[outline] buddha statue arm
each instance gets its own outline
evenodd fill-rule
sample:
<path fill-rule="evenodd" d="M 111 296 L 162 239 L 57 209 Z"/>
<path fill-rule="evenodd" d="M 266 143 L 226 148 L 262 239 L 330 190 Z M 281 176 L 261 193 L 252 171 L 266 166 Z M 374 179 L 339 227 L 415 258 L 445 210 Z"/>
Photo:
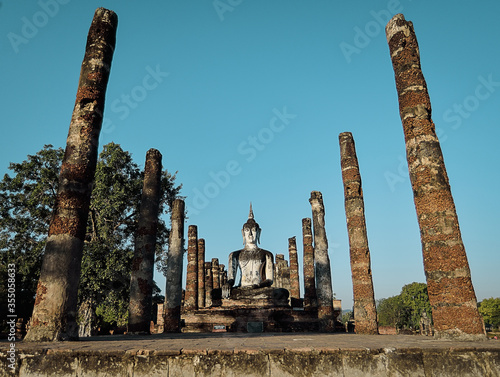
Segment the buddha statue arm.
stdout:
<path fill-rule="evenodd" d="M 236 275 L 237 271 L 238 262 L 236 252 L 232 252 L 229 256 L 228 265 L 228 279 L 226 283 L 222 286 L 222 297 L 225 298 L 229 298 L 230 296 L 231 289 L 234 285 Z"/>
<path fill-rule="evenodd" d="M 265 272 L 266 279 L 261 283 L 261 286 L 271 286 L 274 280 L 274 268 L 273 257 L 271 253 L 267 251 L 266 255 Z"/>

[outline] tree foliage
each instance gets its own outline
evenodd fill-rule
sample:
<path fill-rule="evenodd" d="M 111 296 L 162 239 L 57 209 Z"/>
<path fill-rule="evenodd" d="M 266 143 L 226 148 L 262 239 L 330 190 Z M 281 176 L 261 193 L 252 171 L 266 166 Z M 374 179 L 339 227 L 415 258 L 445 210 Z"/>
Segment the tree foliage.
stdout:
<path fill-rule="evenodd" d="M 379 300 L 377 306 L 377 310 L 380 326 L 389 326 L 401 329 L 408 329 L 415 330 L 420 328 L 420 319 L 424 310 L 431 319 L 431 307 L 429 302 L 426 284 L 414 282 L 403 287 L 399 295 Z"/>
<path fill-rule="evenodd" d="M 130 154 L 113 142 L 104 146 L 97 163 L 82 261 L 82 268 L 79 291 L 79 306 L 96 312 L 101 325 L 124 325 L 127 319 L 130 277 L 130 269 L 134 248 L 134 235 L 137 224 L 143 177 L 143 173 Z M 13 177 L 6 175 L 0 183 L 0 253 L 2 260 L 2 280 L 6 275 L 3 269 L 9 263 L 15 263 L 18 269 L 17 282 L 18 302 L 26 303 L 23 308 L 17 308 L 18 316 L 28 318 L 31 314 L 51 213 L 58 187 L 58 175 L 64 152 L 61 148 L 56 149 L 47 144 L 40 152 L 19 164 L 11 164 L 9 168 L 15 173 Z M 168 214 L 172 202 L 179 193 L 181 186 L 175 186 L 175 176 L 164 170 L 162 174 L 162 195 L 159 214 Z M 159 270 L 165 270 L 164 246 L 168 240 L 169 230 L 160 216 L 158 231 L 157 256 Z"/>
<path fill-rule="evenodd" d="M 342 314 L 341 321 L 344 325 L 348 322 L 354 319 L 353 311 L 348 311 Z"/>
<path fill-rule="evenodd" d="M 6 174 L 0 184 L 0 302 L 6 302 L 6 270 L 9 263 L 16 265 L 16 312 L 18 316 L 26 318 L 30 316 L 34 302 L 34 294 L 39 277 L 47 233 L 51 215 L 51 211 L 56 197 L 58 174 L 64 152 L 61 148 L 55 149 L 50 145 L 45 145 L 43 149 L 34 155 L 28 155 L 26 160 L 21 163 L 11 163 L 9 169 L 14 173 L 12 177 Z M 0 308 L 0 317 L 5 319 L 7 306 L 2 304 Z"/>
<path fill-rule="evenodd" d="M 500 328 L 500 298 L 488 298 L 490 299 L 485 299 L 480 302 L 478 307 L 479 311 L 482 316 L 485 323 L 490 325 L 494 328 Z"/>

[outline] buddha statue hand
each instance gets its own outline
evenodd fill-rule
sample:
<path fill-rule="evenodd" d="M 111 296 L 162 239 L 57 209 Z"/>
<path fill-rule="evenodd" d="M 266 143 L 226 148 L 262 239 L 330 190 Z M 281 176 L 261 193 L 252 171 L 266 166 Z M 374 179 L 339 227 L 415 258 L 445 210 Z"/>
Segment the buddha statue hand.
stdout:
<path fill-rule="evenodd" d="M 270 287 L 272 285 L 273 281 L 271 279 L 267 279 L 263 281 L 259 284 L 258 283 L 258 287 Z"/>

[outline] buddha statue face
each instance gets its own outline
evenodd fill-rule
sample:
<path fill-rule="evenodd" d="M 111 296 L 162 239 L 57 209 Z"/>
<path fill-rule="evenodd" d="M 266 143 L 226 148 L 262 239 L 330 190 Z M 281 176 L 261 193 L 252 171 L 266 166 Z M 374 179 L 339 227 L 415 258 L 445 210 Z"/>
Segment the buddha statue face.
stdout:
<path fill-rule="evenodd" d="M 260 240 L 260 234 L 261 230 L 258 224 L 253 219 L 249 219 L 244 225 L 242 231 L 243 240 L 245 247 L 249 247 L 256 246 L 257 244 Z"/>

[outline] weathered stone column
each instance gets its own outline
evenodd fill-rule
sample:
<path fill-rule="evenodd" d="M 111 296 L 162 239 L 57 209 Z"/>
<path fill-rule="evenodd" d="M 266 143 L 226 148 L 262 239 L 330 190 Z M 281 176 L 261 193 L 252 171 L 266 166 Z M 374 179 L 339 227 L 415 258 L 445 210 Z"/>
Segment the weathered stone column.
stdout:
<path fill-rule="evenodd" d="M 198 250 L 197 227 L 196 225 L 190 225 L 188 228 L 188 245 L 186 286 L 184 305 L 184 311 L 192 311 L 198 309 L 198 291 L 197 293 L 198 285 Z"/>
<path fill-rule="evenodd" d="M 205 302 L 205 273 L 204 269 L 205 261 L 205 239 L 199 239 L 198 242 L 198 307 L 200 308 L 205 307 L 206 303 Z"/>
<path fill-rule="evenodd" d="M 140 205 L 138 224 L 135 236 L 135 247 L 131 273 L 128 327 L 128 334 L 150 333 L 150 327 L 152 304 L 152 295 L 154 264 L 156 244 L 157 229 L 161 191 L 162 157 L 161 153 L 155 149 L 151 149 L 147 152 L 145 165 L 143 187 Z"/>
<path fill-rule="evenodd" d="M 431 117 L 431 105 L 425 80 L 421 70 L 418 44 L 412 23 L 405 20 L 401 13 L 391 19 L 385 28 L 393 65 L 399 102 L 399 108 L 404 130 L 409 171 L 420 230 L 429 298 L 431 304 L 436 337 L 468 339 L 485 339 L 485 332 L 483 322 L 477 308 L 477 301 L 472 282 L 465 249 L 461 237 L 457 215 L 440 146 Z"/>
<path fill-rule="evenodd" d="M 330 263 L 328 252 L 328 242 L 325 227 L 325 211 L 321 192 L 317 191 L 312 191 L 309 201 L 312 208 L 312 212 L 314 236 L 314 257 L 315 267 L 316 287 L 318 307 L 318 317 L 320 320 L 321 330 L 327 332 L 334 330 L 333 305 L 333 294 Z"/>
<path fill-rule="evenodd" d="M 184 252 L 184 224 L 185 204 L 182 199 L 174 199 L 171 214 L 171 228 L 168 242 L 169 242 L 167 257 L 166 282 L 165 291 L 164 318 L 164 332 L 181 332 L 182 283 L 183 262 Z"/>
<path fill-rule="evenodd" d="M 299 271 L 297 249 L 295 236 L 288 239 L 289 256 L 290 264 L 290 296 L 291 300 L 300 300 L 300 288 Z"/>
<path fill-rule="evenodd" d="M 78 326 L 76 322 L 77 310 L 77 295 L 81 269 L 81 262 L 91 194 L 98 155 L 98 142 L 104 111 L 105 96 L 116 39 L 117 17 L 115 13 L 103 8 L 97 8 L 88 35 L 85 54 L 82 64 L 75 104 L 68 133 L 66 149 L 59 176 L 59 186 L 48 234 L 31 323 L 25 341 L 49 341 L 78 339 Z"/>
<path fill-rule="evenodd" d="M 213 285 L 213 289 L 217 289 L 221 288 L 220 281 L 220 277 L 219 262 L 218 258 L 212 258 L 212 269 Z"/>
<path fill-rule="evenodd" d="M 212 298 L 213 282 L 212 267 L 212 263 L 210 262 L 205 262 L 205 293 L 206 307 L 211 307 L 212 305 Z"/>
<path fill-rule="evenodd" d="M 350 259 L 352 276 L 354 308 L 355 330 L 357 334 L 378 334 L 377 315 L 374 294 L 370 256 L 365 218 L 364 204 L 360 174 L 354 141 L 351 132 L 343 132 L 339 136 L 342 175 L 344 187 L 346 217 L 350 249 Z"/>
<path fill-rule="evenodd" d="M 303 258 L 304 280 L 304 308 L 307 310 L 312 310 L 316 308 L 317 304 L 315 279 L 314 260 L 314 251 L 311 227 L 311 218 L 304 218 L 302 221 L 303 245 Z"/>

